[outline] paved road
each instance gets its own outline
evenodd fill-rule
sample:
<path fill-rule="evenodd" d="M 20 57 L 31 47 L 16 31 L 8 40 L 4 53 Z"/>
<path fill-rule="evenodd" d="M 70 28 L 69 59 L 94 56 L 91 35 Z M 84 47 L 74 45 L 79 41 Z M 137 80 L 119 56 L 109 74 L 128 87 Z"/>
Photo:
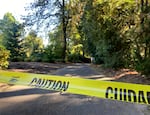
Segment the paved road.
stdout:
<path fill-rule="evenodd" d="M 139 105 L 128 103 L 121 102 L 102 99 L 98 98 L 79 95 L 68 94 L 68 93 L 61 94 L 58 92 L 43 90 L 37 89 L 21 86 L 13 86 L 9 87 L 3 86 L 1 84 L 0 101 L 0 115 L 149 115 L 147 108 L 145 105 Z M 75 64 L 77 65 L 72 66 L 68 66 L 55 72 L 54 74 L 61 75 L 65 75 L 69 76 L 74 75 L 84 77 L 88 77 L 97 76 L 99 73 L 96 72 L 87 65 Z M 101 76 L 103 75 L 98 75 Z"/>

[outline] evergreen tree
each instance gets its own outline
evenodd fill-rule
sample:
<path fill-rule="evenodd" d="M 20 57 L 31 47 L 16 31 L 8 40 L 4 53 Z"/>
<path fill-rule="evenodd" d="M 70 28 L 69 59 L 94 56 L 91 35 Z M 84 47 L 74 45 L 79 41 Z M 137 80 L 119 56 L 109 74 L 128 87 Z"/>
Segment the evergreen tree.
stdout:
<path fill-rule="evenodd" d="M 10 58 L 13 61 L 17 61 L 18 59 L 22 54 L 21 53 L 21 49 L 20 51 L 21 47 L 22 36 L 23 30 L 23 25 L 18 22 L 11 13 L 6 13 L 3 18 L 4 19 L 0 20 L 0 28 L 2 35 L 1 33 L 1 38 L 4 45 L 7 50 L 9 50 L 11 55 Z"/>

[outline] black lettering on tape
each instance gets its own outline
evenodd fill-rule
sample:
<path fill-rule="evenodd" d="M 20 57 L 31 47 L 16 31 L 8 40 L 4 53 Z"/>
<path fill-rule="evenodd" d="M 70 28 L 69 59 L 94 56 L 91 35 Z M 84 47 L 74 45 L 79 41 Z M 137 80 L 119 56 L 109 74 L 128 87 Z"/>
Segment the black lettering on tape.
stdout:
<path fill-rule="evenodd" d="M 116 87 L 114 90 L 114 98 L 117 99 L 118 91 Z"/>
<path fill-rule="evenodd" d="M 112 87 L 108 87 L 106 90 L 105 97 L 108 98 L 113 99 L 113 97 L 109 97 L 110 92 L 112 95 L 113 91 L 113 88 Z"/>
<path fill-rule="evenodd" d="M 42 81 L 40 85 L 40 87 L 43 87 L 46 80 L 44 79 L 42 79 Z"/>
<path fill-rule="evenodd" d="M 146 101 L 144 97 L 144 91 L 139 91 L 138 96 L 138 102 L 141 103 L 145 103 L 146 105 Z"/>
<path fill-rule="evenodd" d="M 127 99 L 127 94 L 126 89 L 123 89 L 124 99 L 125 102 Z"/>
<path fill-rule="evenodd" d="M 45 80 L 45 82 L 43 86 L 41 87 L 46 87 L 46 86 L 48 82 L 48 80 Z"/>
<path fill-rule="evenodd" d="M 125 89 L 119 88 L 121 89 L 109 87 L 106 89 L 105 97 L 109 99 L 121 100 L 122 101 L 135 102 L 147 104 L 147 103 L 150 104 L 150 92 L 146 92 L 147 96 L 146 94 L 147 98 L 146 96 L 145 98 L 144 91 L 138 91 L 137 93 L 133 90 L 129 89 Z"/>
<path fill-rule="evenodd" d="M 66 91 L 67 90 L 69 86 L 69 82 L 65 82 L 64 80 L 61 90 L 64 91 Z"/>
<path fill-rule="evenodd" d="M 57 81 L 55 88 L 56 90 L 60 90 L 60 89 L 62 86 L 62 82 L 61 81 Z"/>
<path fill-rule="evenodd" d="M 37 84 L 36 82 L 36 87 L 40 87 L 41 85 L 42 79 L 38 79 Z"/>
<path fill-rule="evenodd" d="M 69 82 L 64 81 L 50 80 L 43 79 L 39 78 L 33 78 L 29 85 L 29 86 L 40 87 L 48 89 L 51 89 L 59 91 L 67 91 L 67 90 L 69 86 Z"/>
<path fill-rule="evenodd" d="M 47 80 L 49 83 L 47 87 L 45 88 L 49 88 L 51 85 L 53 81 L 54 80 Z"/>
<path fill-rule="evenodd" d="M 128 90 L 128 101 L 130 102 L 137 102 L 137 99 L 135 91 L 131 90 Z M 133 101 L 132 100 L 133 97 Z"/>
<path fill-rule="evenodd" d="M 150 92 L 147 92 L 147 99 L 149 105 L 150 103 Z"/>
<path fill-rule="evenodd" d="M 144 91 L 138 91 L 137 94 L 134 90 L 128 89 L 116 88 L 108 87 L 106 90 L 105 97 L 109 99 L 113 99 L 125 101 L 134 102 L 143 103 L 148 104 L 146 103 L 150 104 L 150 92 L 145 92 L 144 94 Z M 40 87 L 48 89 L 51 89 L 59 91 L 67 91 L 67 90 L 69 86 L 69 82 L 63 81 L 52 80 L 48 80 L 40 78 L 33 78 L 29 85 L 29 86 Z"/>
<path fill-rule="evenodd" d="M 34 79 L 30 82 L 29 86 L 35 86 L 36 82 L 37 82 L 37 78 L 32 78 Z"/>
<path fill-rule="evenodd" d="M 56 80 L 54 80 L 53 83 L 52 87 L 49 89 L 51 89 L 55 90 L 56 84 Z"/>
<path fill-rule="evenodd" d="M 120 89 L 120 100 L 124 99 L 122 98 L 123 92 L 122 94 L 122 89 Z"/>

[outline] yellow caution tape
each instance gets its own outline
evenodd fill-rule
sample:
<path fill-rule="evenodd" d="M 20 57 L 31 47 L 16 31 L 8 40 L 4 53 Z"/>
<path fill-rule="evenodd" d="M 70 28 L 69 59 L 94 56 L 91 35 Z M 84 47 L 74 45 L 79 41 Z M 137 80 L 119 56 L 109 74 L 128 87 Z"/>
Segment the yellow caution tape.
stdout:
<path fill-rule="evenodd" d="M 106 99 L 118 100 L 120 101 L 137 103 L 142 104 L 150 104 L 150 86 L 148 85 L 133 84 L 127 83 L 115 82 L 107 81 L 103 81 L 87 79 L 71 77 L 67 77 L 50 75 L 36 74 L 26 73 L 16 72 L 0 71 L 0 82 L 3 82 L 18 85 L 25 85 L 38 88 L 47 89 L 47 90 L 64 91 L 69 93 L 80 94 L 98 97 Z"/>

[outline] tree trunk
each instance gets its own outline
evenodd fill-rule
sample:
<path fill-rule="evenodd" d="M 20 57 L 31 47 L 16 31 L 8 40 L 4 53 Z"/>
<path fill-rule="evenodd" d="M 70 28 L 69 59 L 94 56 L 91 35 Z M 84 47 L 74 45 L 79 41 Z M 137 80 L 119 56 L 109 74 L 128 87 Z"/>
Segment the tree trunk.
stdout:
<path fill-rule="evenodd" d="M 63 43 L 64 41 L 63 46 L 62 56 L 63 62 L 65 62 L 66 54 L 66 47 L 67 43 L 66 38 L 67 34 L 66 36 L 66 29 L 67 27 L 65 17 L 65 0 L 62 0 L 62 21 L 63 35 Z"/>

